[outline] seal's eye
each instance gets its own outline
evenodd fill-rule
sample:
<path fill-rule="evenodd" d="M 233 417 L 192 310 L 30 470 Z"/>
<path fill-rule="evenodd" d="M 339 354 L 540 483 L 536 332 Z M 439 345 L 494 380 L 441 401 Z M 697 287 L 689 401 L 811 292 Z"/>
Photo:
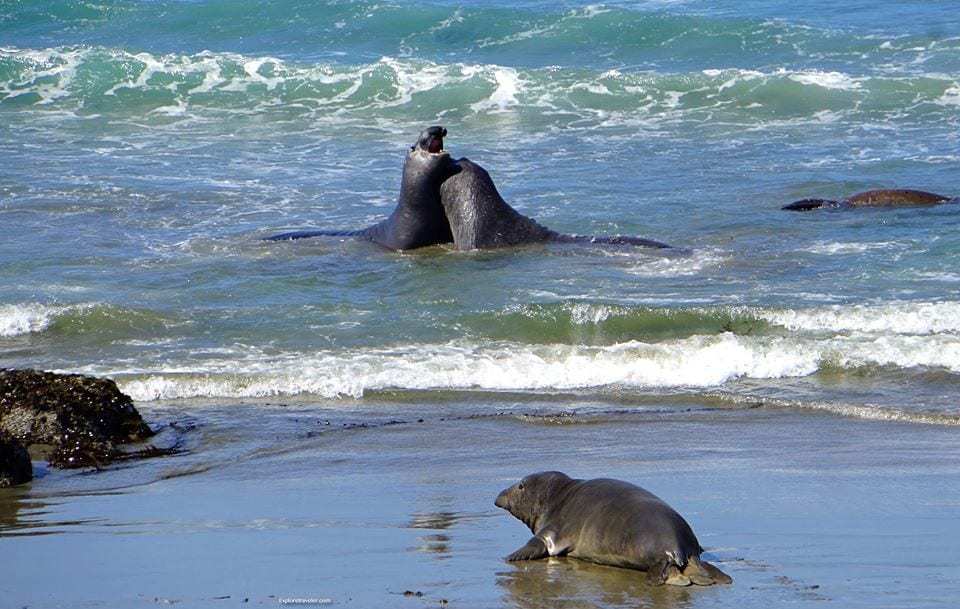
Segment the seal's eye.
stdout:
<path fill-rule="evenodd" d="M 518 486 L 518 490 L 524 490 L 524 487 L 523 483 L 520 483 Z"/>

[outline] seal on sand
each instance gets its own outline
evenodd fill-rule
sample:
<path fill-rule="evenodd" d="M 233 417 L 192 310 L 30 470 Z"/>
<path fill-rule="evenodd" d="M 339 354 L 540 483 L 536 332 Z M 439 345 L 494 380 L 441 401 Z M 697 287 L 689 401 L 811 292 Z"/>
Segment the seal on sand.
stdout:
<path fill-rule="evenodd" d="M 799 200 L 782 207 L 783 210 L 794 211 L 808 211 L 823 208 L 885 207 L 898 207 L 927 206 L 939 204 L 960 202 L 960 198 L 953 198 L 933 193 L 923 191 L 906 189 L 886 189 L 867 191 L 855 194 L 839 201 L 813 198 Z"/>
<path fill-rule="evenodd" d="M 371 227 L 355 231 L 296 231 L 271 236 L 266 240 L 288 240 L 322 236 L 351 236 L 372 241 L 390 250 L 406 250 L 445 243 L 452 241 L 451 231 L 440 202 L 440 186 L 453 170 L 452 162 L 447 152 L 443 150 L 443 138 L 448 133 L 443 127 L 433 126 L 423 131 L 416 144 L 412 147 L 405 160 L 400 194 L 397 206 L 389 218 Z"/>
<path fill-rule="evenodd" d="M 563 234 L 552 230 L 521 214 L 504 201 L 489 174 L 484 168 L 466 158 L 455 161 L 454 174 L 446 179 L 440 189 L 441 202 L 449 222 L 455 248 L 459 250 L 491 249 L 526 244 L 549 242 L 627 245 L 660 248 L 669 248 L 666 244 L 652 240 L 626 236 L 587 236 Z"/>
<path fill-rule="evenodd" d="M 664 501 L 642 488 L 623 481 L 608 479 L 579 480 L 571 478 L 560 472 L 550 471 L 530 475 L 500 493 L 494 504 L 508 511 L 528 526 L 534 535 L 525 545 L 507 557 L 508 561 L 532 560 L 564 555 L 601 564 L 646 571 L 650 583 L 684 586 L 731 583 L 732 579 L 716 567 L 699 558 L 703 550 L 687 522 Z"/>

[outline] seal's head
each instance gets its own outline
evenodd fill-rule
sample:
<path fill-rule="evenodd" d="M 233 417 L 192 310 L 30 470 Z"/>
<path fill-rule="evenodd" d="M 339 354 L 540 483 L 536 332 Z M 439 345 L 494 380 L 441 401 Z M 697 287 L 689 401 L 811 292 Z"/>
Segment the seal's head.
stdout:
<path fill-rule="evenodd" d="M 431 126 L 421 132 L 417 142 L 411 148 L 411 152 L 424 152 L 431 155 L 449 155 L 443 148 L 443 139 L 447 134 L 447 130 L 441 126 Z"/>
<path fill-rule="evenodd" d="M 509 512 L 528 526 L 531 530 L 535 531 L 537 522 L 548 510 L 555 500 L 559 493 L 574 480 L 562 472 L 548 471 L 529 475 L 517 483 L 502 491 L 495 500 L 495 505 Z"/>

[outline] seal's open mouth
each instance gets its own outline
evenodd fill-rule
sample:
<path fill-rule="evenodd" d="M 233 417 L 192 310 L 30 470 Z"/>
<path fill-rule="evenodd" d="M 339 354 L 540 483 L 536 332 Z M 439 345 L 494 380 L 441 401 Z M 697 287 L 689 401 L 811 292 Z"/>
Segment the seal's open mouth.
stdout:
<path fill-rule="evenodd" d="M 432 154 L 439 154 L 444 152 L 443 147 L 443 139 L 447 134 L 447 130 L 440 126 L 433 126 L 423 131 L 418 142 L 418 146 L 422 149 Z"/>

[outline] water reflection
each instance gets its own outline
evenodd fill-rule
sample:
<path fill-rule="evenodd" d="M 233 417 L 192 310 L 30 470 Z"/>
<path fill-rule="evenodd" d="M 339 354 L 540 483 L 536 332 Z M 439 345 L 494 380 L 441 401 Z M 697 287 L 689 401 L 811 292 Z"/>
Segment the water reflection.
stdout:
<path fill-rule="evenodd" d="M 430 553 L 441 559 L 447 559 L 451 554 L 450 542 L 451 536 L 445 532 L 456 524 L 464 516 L 460 513 L 445 511 L 436 512 L 420 512 L 413 515 L 409 524 L 409 528 L 441 531 L 434 533 L 429 533 L 418 536 L 419 545 L 415 551 Z"/>
<path fill-rule="evenodd" d="M 21 508 L 22 499 L 25 494 L 25 492 L 18 488 L 0 489 L 0 536 L 9 529 L 17 528 L 18 524 L 18 514 Z"/>
<path fill-rule="evenodd" d="M 30 497 L 26 486 L 4 489 L 0 489 L 0 538 L 27 535 L 51 534 L 51 531 L 42 530 L 46 525 L 43 518 L 47 515 L 49 508 L 48 504 Z"/>
<path fill-rule="evenodd" d="M 547 560 L 511 563 L 506 570 L 496 573 L 496 584 L 506 591 L 503 599 L 506 606 L 525 609 L 558 608 L 570 609 L 591 608 L 599 606 L 662 609 L 682 609 L 691 605 L 692 594 L 689 589 L 666 586 L 651 586 L 645 582 L 645 574 L 638 571 L 602 566 L 567 558 L 552 558 Z"/>

